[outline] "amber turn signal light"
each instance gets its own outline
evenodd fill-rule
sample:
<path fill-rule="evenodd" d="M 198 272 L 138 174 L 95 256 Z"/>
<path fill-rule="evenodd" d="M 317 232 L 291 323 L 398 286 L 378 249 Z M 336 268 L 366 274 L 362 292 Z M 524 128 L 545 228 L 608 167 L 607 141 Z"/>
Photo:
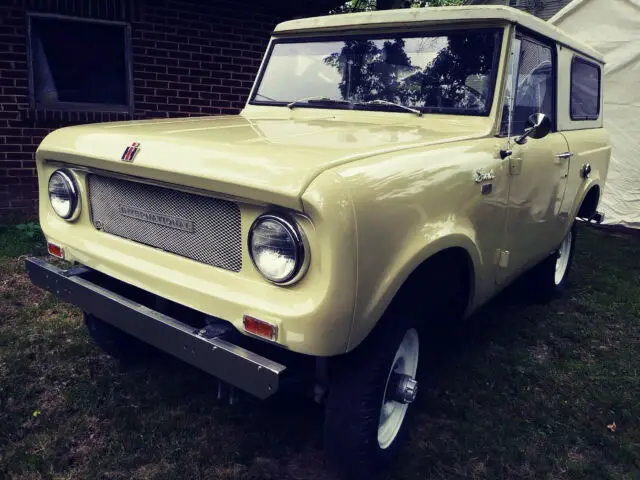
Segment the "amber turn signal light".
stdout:
<path fill-rule="evenodd" d="M 58 245 L 54 244 L 55 243 L 48 242 L 48 253 L 53 256 L 62 259 L 64 259 L 64 249 Z"/>
<path fill-rule="evenodd" d="M 243 324 L 246 331 L 252 334 L 268 340 L 275 341 L 277 338 L 277 326 L 273 325 L 269 323 L 255 318 L 247 315 L 243 316 Z"/>

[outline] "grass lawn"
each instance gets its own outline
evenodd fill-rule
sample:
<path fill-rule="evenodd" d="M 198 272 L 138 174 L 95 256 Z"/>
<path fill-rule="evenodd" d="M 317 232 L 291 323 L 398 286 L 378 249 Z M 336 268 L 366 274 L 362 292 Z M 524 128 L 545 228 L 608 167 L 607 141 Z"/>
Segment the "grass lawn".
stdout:
<path fill-rule="evenodd" d="M 564 298 L 545 306 L 526 304 L 521 287 L 510 288 L 475 317 L 465 335 L 437 340 L 431 348 L 432 372 L 428 387 L 423 383 L 409 445 L 390 479 L 499 479 L 580 479 L 587 478 L 636 479 L 640 470 L 640 238 L 582 227 L 569 290 Z M 18 256 L 42 247 L 34 227 L 0 227 L 0 478 L 15 479 L 126 479 L 177 478 L 202 479 L 330 479 L 322 468 L 321 438 L 322 408 L 300 398 L 279 398 L 263 403 L 247 399 L 232 407 L 215 401 L 215 382 L 205 374 L 175 361 L 126 371 L 90 343 L 78 311 L 30 285 Z"/>

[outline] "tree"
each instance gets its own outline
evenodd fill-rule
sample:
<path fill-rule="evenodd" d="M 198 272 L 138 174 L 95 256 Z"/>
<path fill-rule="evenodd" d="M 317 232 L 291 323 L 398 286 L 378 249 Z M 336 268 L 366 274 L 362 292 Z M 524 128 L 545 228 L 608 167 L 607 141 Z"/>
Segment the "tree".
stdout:
<path fill-rule="evenodd" d="M 365 102 L 377 99 L 384 99 L 389 101 L 404 102 L 408 100 L 409 93 L 399 87 L 399 81 L 398 74 L 401 67 L 411 69 L 411 62 L 405 51 L 405 43 L 402 38 L 385 41 L 380 49 L 372 40 L 347 40 L 340 53 L 335 53 L 324 59 L 325 63 L 335 68 L 342 75 L 342 80 L 339 86 L 342 98 L 358 102 Z M 387 68 L 392 64 L 394 68 Z"/>
<path fill-rule="evenodd" d="M 406 8 L 411 7 L 411 1 L 405 0 L 376 0 L 376 9 L 381 10 L 401 8 Z"/>
<path fill-rule="evenodd" d="M 465 0 L 349 0 L 335 11 L 338 13 L 345 13 L 362 11 L 383 10 L 395 8 L 407 8 L 424 7 L 428 6 L 433 7 L 462 5 Z"/>
<path fill-rule="evenodd" d="M 346 39 L 341 50 L 326 57 L 323 62 L 337 70 L 341 77 L 339 87 L 342 99 L 358 103 L 379 100 L 417 107 L 426 107 L 440 109 L 464 109 L 484 112 L 487 92 L 483 90 L 493 66 L 495 51 L 499 44 L 497 32 L 485 31 L 461 32 L 452 32 L 446 37 L 446 45 L 439 46 L 434 59 L 425 64 L 415 65 L 405 50 L 407 44 L 404 38 L 399 37 L 383 40 L 357 39 Z"/>
<path fill-rule="evenodd" d="M 444 108 L 479 108 L 480 104 L 472 105 L 481 98 L 465 85 L 466 78 L 472 73 L 480 75 L 485 74 L 492 61 L 480 52 L 492 51 L 488 43 L 494 38 L 485 39 L 477 45 L 472 45 L 466 36 L 451 36 L 447 49 L 443 49 L 430 65 L 422 71 L 411 73 L 412 81 L 407 83 L 399 77 L 402 70 L 402 77 L 406 79 L 406 73 L 416 69 L 404 50 L 405 42 L 400 38 L 387 41 L 380 48 L 371 40 L 347 40 L 340 53 L 334 53 L 325 59 L 325 64 L 335 67 L 342 77 L 339 87 L 343 99 L 359 102 L 365 102 L 379 99 L 406 104 L 438 106 Z M 465 0 L 349 0 L 332 13 L 344 13 L 390 9 L 395 8 L 418 8 L 462 5 Z"/>
<path fill-rule="evenodd" d="M 447 48 L 440 51 L 438 55 L 424 71 L 415 79 L 420 81 L 421 87 L 415 100 L 421 99 L 427 105 L 437 105 L 443 108 L 486 108 L 482 99 L 482 92 L 476 92 L 466 84 L 468 78 L 473 75 L 482 76 L 491 73 L 490 69 L 493 65 L 495 49 L 498 44 L 498 40 L 495 33 L 476 33 L 471 37 L 464 35 L 450 35 Z"/>

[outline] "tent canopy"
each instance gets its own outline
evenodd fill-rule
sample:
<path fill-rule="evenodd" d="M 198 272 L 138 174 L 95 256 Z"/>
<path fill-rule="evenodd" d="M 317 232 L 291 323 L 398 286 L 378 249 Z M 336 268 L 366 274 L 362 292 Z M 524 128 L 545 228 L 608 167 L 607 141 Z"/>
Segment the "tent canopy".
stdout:
<path fill-rule="evenodd" d="M 606 63 L 603 76 L 604 88 L 604 117 L 605 127 L 610 134 L 613 147 L 609 174 L 600 208 L 606 215 L 606 223 L 640 229 L 640 0 L 574 0 L 548 21 L 604 54 Z"/>

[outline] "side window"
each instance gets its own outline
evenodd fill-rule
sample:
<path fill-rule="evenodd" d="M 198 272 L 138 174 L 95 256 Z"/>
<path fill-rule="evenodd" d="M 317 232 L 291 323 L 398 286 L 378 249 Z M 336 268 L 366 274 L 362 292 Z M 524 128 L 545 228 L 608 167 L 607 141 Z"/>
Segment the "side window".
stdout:
<path fill-rule="evenodd" d="M 523 37 L 516 40 L 516 46 L 520 46 L 516 53 L 518 58 L 514 59 L 513 67 L 518 71 L 512 88 L 508 88 L 508 94 L 507 101 L 513 102 L 511 135 L 521 135 L 524 131 L 528 117 L 535 113 L 542 113 L 555 121 L 554 102 L 554 68 L 552 51 L 550 47 L 539 43 L 536 41 Z M 502 123 L 501 134 L 506 135 L 508 126 L 508 109 L 505 109 Z M 515 98 L 510 100 L 510 91 L 515 87 Z M 514 80 L 512 76 L 510 81 Z"/>
<path fill-rule="evenodd" d="M 549 47 L 527 39 L 522 39 L 516 91 L 512 124 L 512 133 L 518 135 L 524 132 L 528 117 L 535 113 L 543 113 L 553 120 L 555 116 L 553 111 L 554 95 L 552 53 Z"/>
<path fill-rule="evenodd" d="M 572 120 L 597 120 L 599 116 L 600 104 L 600 84 L 601 80 L 600 67 L 584 60 L 578 57 L 574 57 L 572 62 L 571 71 L 571 86 L 570 109 Z"/>

